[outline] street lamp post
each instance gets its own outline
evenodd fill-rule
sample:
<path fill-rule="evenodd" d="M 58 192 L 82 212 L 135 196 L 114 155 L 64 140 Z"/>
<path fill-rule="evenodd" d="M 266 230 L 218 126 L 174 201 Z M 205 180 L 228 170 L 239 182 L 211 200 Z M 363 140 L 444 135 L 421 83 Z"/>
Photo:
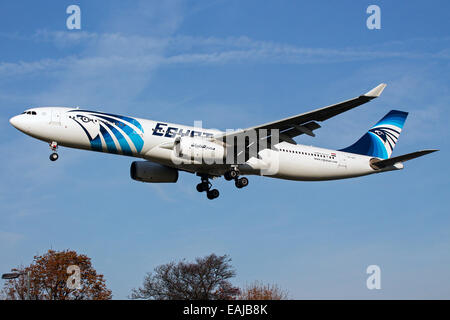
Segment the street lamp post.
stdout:
<path fill-rule="evenodd" d="M 15 279 L 21 276 L 26 276 L 27 286 L 27 300 L 31 300 L 30 291 L 30 271 L 26 272 L 19 272 L 19 270 L 15 269 L 10 270 L 15 272 L 2 274 L 2 279 L 8 280 L 13 279 Z"/>

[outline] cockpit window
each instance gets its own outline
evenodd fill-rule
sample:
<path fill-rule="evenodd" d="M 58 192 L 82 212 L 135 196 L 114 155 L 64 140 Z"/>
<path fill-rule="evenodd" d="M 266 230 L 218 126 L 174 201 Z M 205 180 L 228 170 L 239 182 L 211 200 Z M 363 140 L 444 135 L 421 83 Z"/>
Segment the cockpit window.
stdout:
<path fill-rule="evenodd" d="M 37 115 L 36 111 L 26 111 L 21 114 Z"/>

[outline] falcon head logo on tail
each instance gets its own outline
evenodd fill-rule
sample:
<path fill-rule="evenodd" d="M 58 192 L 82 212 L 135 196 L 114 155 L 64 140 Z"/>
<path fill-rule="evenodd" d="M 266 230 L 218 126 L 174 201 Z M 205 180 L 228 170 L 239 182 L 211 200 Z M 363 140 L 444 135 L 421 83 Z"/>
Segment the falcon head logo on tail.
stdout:
<path fill-rule="evenodd" d="M 340 151 L 376 157 L 383 159 L 389 159 L 398 140 L 405 121 L 408 114 L 407 112 L 392 110 L 387 114 L 374 126 L 354 144 L 346 148 L 340 150 Z"/>

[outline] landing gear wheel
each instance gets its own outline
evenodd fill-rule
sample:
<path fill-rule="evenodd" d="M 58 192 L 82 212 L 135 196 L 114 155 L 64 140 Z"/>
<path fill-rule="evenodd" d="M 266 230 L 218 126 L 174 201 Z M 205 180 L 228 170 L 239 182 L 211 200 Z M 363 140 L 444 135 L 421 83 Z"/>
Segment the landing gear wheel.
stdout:
<path fill-rule="evenodd" d="M 239 174 L 239 173 L 240 172 L 235 169 L 232 170 L 228 172 L 230 178 L 231 178 L 230 180 L 238 178 Z"/>
<path fill-rule="evenodd" d="M 247 186 L 249 182 L 247 178 L 243 177 L 244 178 L 237 179 L 235 182 L 235 186 L 238 188 L 242 188 Z"/>
<path fill-rule="evenodd" d="M 239 179 L 240 183 L 242 187 L 246 187 L 249 183 L 249 180 L 245 177 L 243 177 Z"/>
<path fill-rule="evenodd" d="M 196 188 L 198 192 L 202 192 L 206 191 L 207 195 L 207 198 L 211 200 L 217 198 L 219 195 L 219 191 L 216 189 L 211 189 L 212 185 L 210 181 L 209 180 L 210 176 L 197 174 L 198 175 L 201 177 L 201 183 L 197 184 Z"/>
<path fill-rule="evenodd" d="M 219 197 L 219 191 L 217 189 L 214 189 L 207 191 L 207 198 L 211 200 L 216 198 Z"/>
<path fill-rule="evenodd" d="M 225 180 L 230 181 L 234 179 L 234 178 L 231 177 L 230 172 L 231 171 L 226 171 L 228 172 L 225 172 L 224 176 Z"/>
<path fill-rule="evenodd" d="M 49 158 L 50 158 L 51 161 L 56 161 L 59 157 L 57 153 L 52 153 Z"/>
<path fill-rule="evenodd" d="M 200 182 L 202 183 L 197 184 L 196 188 L 198 192 L 203 192 L 208 190 L 209 188 L 209 183 L 207 182 Z"/>

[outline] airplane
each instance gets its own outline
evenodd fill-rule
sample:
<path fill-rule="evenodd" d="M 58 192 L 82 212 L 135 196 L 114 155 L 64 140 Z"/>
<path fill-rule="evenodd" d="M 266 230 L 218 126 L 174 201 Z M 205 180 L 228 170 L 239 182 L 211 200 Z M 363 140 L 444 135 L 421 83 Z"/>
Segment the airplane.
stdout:
<path fill-rule="evenodd" d="M 380 96 L 386 85 L 382 83 L 368 92 L 352 99 L 297 115 L 245 129 L 224 132 L 219 130 L 170 123 L 77 108 L 59 107 L 43 107 L 31 108 L 11 118 L 10 122 L 15 128 L 32 137 L 49 143 L 51 151 L 50 161 L 58 160 L 57 148 L 61 146 L 129 156 L 144 159 L 132 162 L 130 169 L 131 178 L 138 181 L 152 183 L 177 183 L 180 171 L 197 174 L 202 181 L 196 186 L 197 191 L 206 193 L 208 199 L 216 199 L 219 195 L 219 190 L 213 189 L 210 180 L 223 176 L 228 181 L 234 180 L 236 188 L 245 188 L 250 182 L 244 175 L 261 175 L 273 178 L 302 181 L 319 181 L 351 178 L 390 171 L 403 169 L 404 162 L 439 150 L 436 149 L 422 150 L 394 157 L 391 156 L 405 122 L 408 112 L 391 110 L 359 139 L 353 144 L 343 149 L 333 150 L 298 144 L 293 138 L 304 134 L 315 137 L 314 131 L 322 126 L 317 124 L 368 102 Z"/>

